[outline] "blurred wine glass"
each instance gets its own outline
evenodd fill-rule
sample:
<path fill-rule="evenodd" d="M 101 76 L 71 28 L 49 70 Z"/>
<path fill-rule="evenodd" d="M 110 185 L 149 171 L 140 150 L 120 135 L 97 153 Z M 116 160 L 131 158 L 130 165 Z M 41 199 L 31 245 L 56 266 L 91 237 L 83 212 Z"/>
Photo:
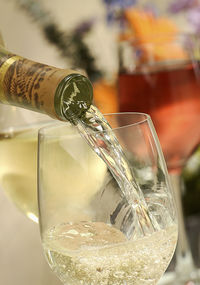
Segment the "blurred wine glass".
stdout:
<path fill-rule="evenodd" d="M 142 191 L 146 202 L 149 215 L 157 225 L 156 230 L 146 235 L 141 231 L 141 220 L 136 218 L 137 206 L 126 194 L 118 185 L 107 165 L 89 145 L 80 133 L 77 127 L 70 124 L 60 122 L 50 125 L 39 130 L 38 182 L 39 216 L 40 229 L 43 247 L 49 266 L 64 284 L 139 284 L 157 284 L 167 267 L 173 255 L 177 239 L 177 226 L 176 213 L 166 167 L 153 125 L 149 116 L 137 113 L 106 114 L 106 118 L 114 130 L 100 131 L 98 138 L 109 139 L 114 133 L 128 159 L 134 176 Z"/>
<path fill-rule="evenodd" d="M 176 284 L 186 284 L 186 282 L 193 281 L 193 284 L 199 284 L 200 280 L 193 261 L 185 230 L 182 205 L 181 200 L 181 182 L 180 174 L 188 159 L 197 147 L 200 142 L 200 76 L 199 61 L 200 57 L 199 50 L 199 38 L 194 35 L 184 34 L 172 35 L 158 34 L 160 35 L 148 38 L 142 42 L 131 39 L 125 40 L 120 43 L 119 54 L 120 67 L 118 81 L 119 103 L 120 111 L 133 111 L 144 112 L 150 114 L 156 129 L 168 167 L 173 185 L 177 203 L 179 222 L 179 237 L 176 258 Z"/>
<path fill-rule="evenodd" d="M 25 110 L 21 108 L 4 105 L 0 105 L 0 155 L 1 159 L 0 164 L 0 185 L 7 195 L 21 211 L 27 215 L 30 219 L 36 222 L 38 221 L 37 190 L 37 147 L 38 129 L 52 121 L 49 117 L 35 112 Z"/>

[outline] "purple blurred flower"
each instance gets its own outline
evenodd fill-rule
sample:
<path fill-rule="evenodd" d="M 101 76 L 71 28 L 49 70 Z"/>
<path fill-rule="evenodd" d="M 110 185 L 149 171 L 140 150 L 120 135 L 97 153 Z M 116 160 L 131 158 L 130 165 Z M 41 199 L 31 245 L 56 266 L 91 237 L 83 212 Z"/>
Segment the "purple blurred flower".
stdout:
<path fill-rule="evenodd" d="M 80 24 L 75 28 L 74 32 L 80 35 L 81 36 L 88 32 L 88 30 L 89 32 L 95 23 L 96 21 L 96 19 L 92 18 L 90 19 L 85 21 Z"/>
<path fill-rule="evenodd" d="M 176 0 L 172 1 L 169 7 L 169 11 L 172 13 L 177 13 L 183 10 L 186 10 L 191 8 L 197 5 L 198 5 L 198 0 Z"/>
<path fill-rule="evenodd" d="M 123 10 L 128 8 L 136 4 L 137 2 L 137 0 L 103 0 L 104 4 L 106 5 L 107 11 L 107 22 L 110 23 L 118 22 L 121 25 L 119 26 L 123 26 L 124 23 Z"/>
<path fill-rule="evenodd" d="M 189 22 L 194 28 L 196 33 L 200 33 L 200 4 L 199 6 L 194 8 L 189 11 L 188 10 L 188 14 L 187 17 Z"/>
<path fill-rule="evenodd" d="M 138 1 L 136 0 L 103 0 L 104 3 L 108 6 L 116 7 L 124 9 L 125 8 L 129 7 L 133 5 Z"/>

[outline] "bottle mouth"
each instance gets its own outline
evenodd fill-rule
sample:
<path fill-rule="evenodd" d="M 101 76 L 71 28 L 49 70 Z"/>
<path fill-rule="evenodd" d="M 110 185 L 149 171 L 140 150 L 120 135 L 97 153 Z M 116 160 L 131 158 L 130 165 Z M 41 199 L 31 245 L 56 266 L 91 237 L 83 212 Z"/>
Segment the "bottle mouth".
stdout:
<path fill-rule="evenodd" d="M 88 78 L 80 74 L 73 73 L 67 76 L 62 80 L 58 86 L 56 91 L 54 104 L 55 106 L 55 110 L 58 116 L 62 120 L 66 120 L 70 121 L 74 123 L 77 119 L 81 118 L 89 108 L 91 106 L 93 98 L 93 90 L 92 85 Z"/>

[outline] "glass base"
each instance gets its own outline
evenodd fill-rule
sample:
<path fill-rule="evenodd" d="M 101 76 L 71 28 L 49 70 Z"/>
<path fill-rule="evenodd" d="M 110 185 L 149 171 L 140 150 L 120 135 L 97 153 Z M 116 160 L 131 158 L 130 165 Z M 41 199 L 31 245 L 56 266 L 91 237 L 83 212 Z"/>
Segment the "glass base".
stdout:
<path fill-rule="evenodd" d="M 178 280 L 176 275 L 175 272 L 168 272 L 164 274 L 164 275 L 158 283 L 157 285 L 189 285 L 200 285 L 200 269 L 198 269 L 198 271 L 194 273 L 194 275 L 191 281 L 188 281 Z M 194 280 L 195 280 L 196 281 L 192 281 Z M 192 277 L 192 274 L 191 275 Z"/>
<path fill-rule="evenodd" d="M 165 273 L 164 275 L 158 283 L 158 285 L 170 285 L 170 284 L 172 285 L 175 280 L 175 273 L 173 272 L 167 272 L 169 273 Z"/>

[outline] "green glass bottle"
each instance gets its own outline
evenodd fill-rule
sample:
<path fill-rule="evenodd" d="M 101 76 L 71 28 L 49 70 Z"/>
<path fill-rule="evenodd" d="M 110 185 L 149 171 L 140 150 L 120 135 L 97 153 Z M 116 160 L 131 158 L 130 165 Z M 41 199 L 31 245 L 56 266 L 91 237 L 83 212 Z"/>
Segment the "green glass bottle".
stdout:
<path fill-rule="evenodd" d="M 87 77 L 75 71 L 62 69 L 35 62 L 13 54 L 5 49 L 3 46 L 0 46 L 0 103 L 9 104 L 39 112 L 46 114 L 54 118 L 65 121 L 68 120 L 73 122 L 76 117 L 81 117 L 88 109 L 92 103 L 93 97 L 93 91 L 91 83 Z"/>

